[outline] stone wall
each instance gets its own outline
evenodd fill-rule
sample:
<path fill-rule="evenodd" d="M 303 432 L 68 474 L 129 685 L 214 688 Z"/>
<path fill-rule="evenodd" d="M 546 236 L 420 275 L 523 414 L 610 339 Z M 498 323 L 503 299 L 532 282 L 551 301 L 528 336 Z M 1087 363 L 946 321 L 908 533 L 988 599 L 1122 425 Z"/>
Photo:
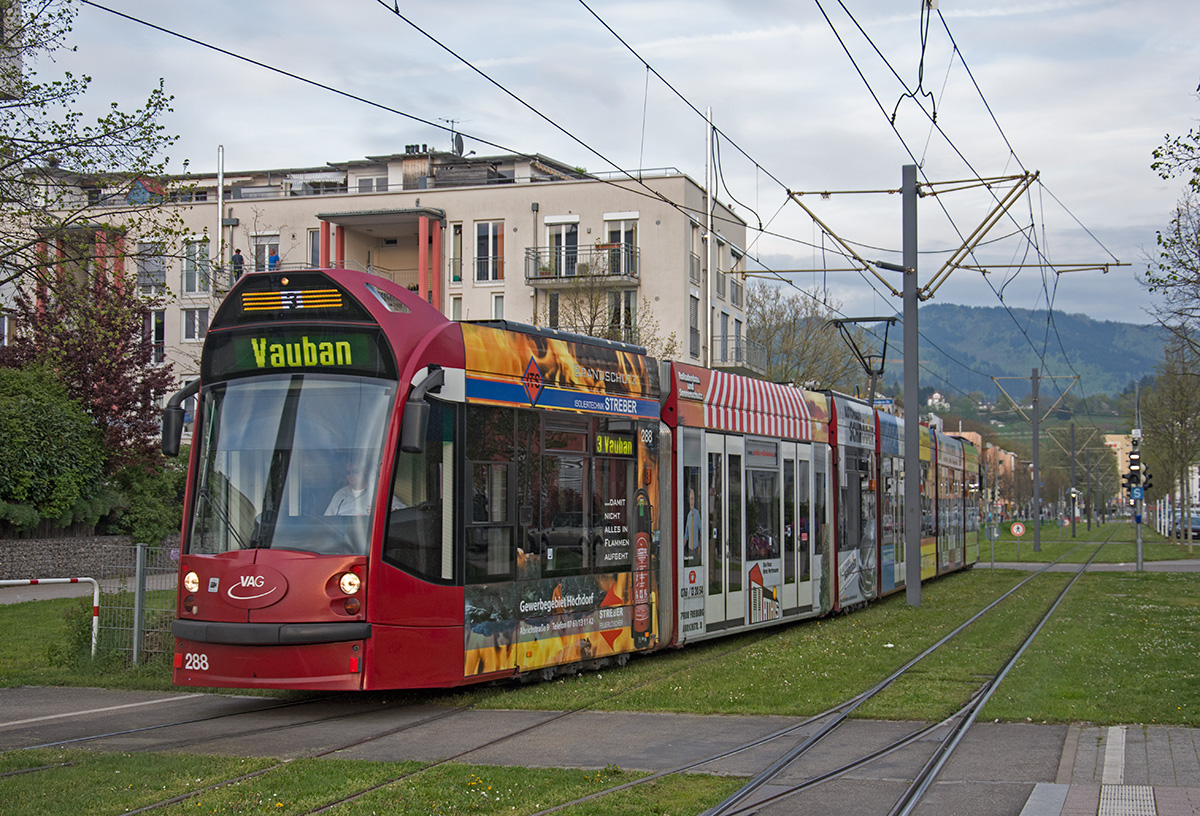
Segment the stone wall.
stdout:
<path fill-rule="evenodd" d="M 136 549 L 130 536 L 90 536 L 73 538 L 6 540 L 0 541 L 0 580 L 43 578 L 91 577 L 99 579 L 125 577 L 134 574 Z M 178 537 L 149 552 L 148 566 L 160 569 L 178 565 L 171 558 L 171 550 L 178 547 Z"/>

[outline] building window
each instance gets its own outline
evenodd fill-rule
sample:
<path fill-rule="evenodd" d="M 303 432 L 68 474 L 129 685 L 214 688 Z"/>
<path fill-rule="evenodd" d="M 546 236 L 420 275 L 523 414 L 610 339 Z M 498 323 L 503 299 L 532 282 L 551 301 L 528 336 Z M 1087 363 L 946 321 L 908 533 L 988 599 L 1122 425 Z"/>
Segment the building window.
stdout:
<path fill-rule="evenodd" d="M 4 314 L 0 314 L 0 347 L 9 345 L 10 339 L 10 330 L 9 332 L 10 321 L 9 316 Z"/>
<path fill-rule="evenodd" d="M 726 273 L 723 267 L 722 260 L 725 254 L 726 245 L 723 241 L 718 241 L 717 248 L 717 257 L 716 262 L 717 268 L 715 276 L 716 278 L 716 290 L 718 297 L 724 298 L 726 291 Z"/>
<path fill-rule="evenodd" d="M 146 342 L 152 345 L 152 362 L 157 363 L 163 362 L 165 358 L 165 310 L 153 310 L 146 314 L 144 321 L 143 335 Z"/>
<path fill-rule="evenodd" d="M 198 309 L 185 309 L 181 310 L 182 322 L 182 340 L 197 342 L 204 339 L 207 331 L 209 310 L 205 308 Z"/>
<path fill-rule="evenodd" d="M 182 289 L 183 294 L 196 294 L 207 293 L 209 289 L 210 267 L 208 252 L 208 239 L 186 240 L 184 246 Z"/>
<path fill-rule="evenodd" d="M 136 263 L 138 272 L 138 285 L 141 292 L 148 295 L 158 294 L 164 290 L 166 285 L 166 261 L 164 245 L 158 242 L 138 243 Z"/>
<path fill-rule="evenodd" d="M 462 296 L 456 296 L 451 298 L 451 320 L 460 321 L 463 319 L 462 310 Z"/>
<path fill-rule="evenodd" d="M 577 274 L 578 254 L 578 223 L 551 223 L 548 217 L 547 222 L 547 244 L 549 252 L 547 273 L 551 277 L 573 276 Z"/>
<path fill-rule="evenodd" d="M 264 271 L 276 269 L 279 265 L 279 234 L 253 236 L 254 271 Z"/>
<path fill-rule="evenodd" d="M 493 297 L 493 319 L 500 320 L 504 319 L 504 297 L 505 296 L 498 294 Z"/>
<path fill-rule="evenodd" d="M 448 255 L 450 268 L 450 279 L 452 283 L 461 283 L 462 279 L 463 247 L 463 225 L 459 223 L 450 224 L 449 236 L 450 242 Z"/>
<path fill-rule="evenodd" d="M 559 292 L 550 292 L 548 296 L 548 327 L 555 329 L 559 328 Z"/>
<path fill-rule="evenodd" d="M 504 221 L 476 222 L 476 281 L 499 281 L 504 279 Z"/>
<path fill-rule="evenodd" d="M 743 306 L 743 295 L 744 285 L 742 282 L 741 274 L 745 272 L 744 259 L 744 255 L 734 250 L 732 252 L 731 264 L 730 287 L 730 299 L 732 304 L 737 307 Z"/>
<path fill-rule="evenodd" d="M 626 342 L 637 342 L 635 329 L 636 323 L 636 290 L 609 292 L 609 339 L 620 340 Z"/>
<path fill-rule="evenodd" d="M 690 296 L 689 307 L 689 347 L 690 355 L 694 358 L 699 358 L 700 352 L 699 312 L 700 304 L 699 297 L 694 296 Z"/>
<path fill-rule="evenodd" d="M 723 362 L 728 361 L 728 350 L 729 314 L 721 311 L 720 318 L 719 358 Z"/>
<path fill-rule="evenodd" d="M 699 283 L 701 280 L 701 273 L 702 267 L 700 254 L 702 245 L 699 226 L 693 224 L 691 228 L 691 249 L 689 255 L 689 278 L 694 283 Z"/>
<path fill-rule="evenodd" d="M 609 249 L 609 273 L 614 275 L 637 276 L 638 269 L 637 218 L 626 218 L 607 221 Z"/>
<path fill-rule="evenodd" d="M 365 194 L 375 192 L 387 192 L 388 188 L 388 177 L 378 177 L 376 178 L 362 178 L 358 179 L 358 193 Z"/>
<path fill-rule="evenodd" d="M 734 351 L 735 359 L 739 361 L 745 361 L 747 356 L 742 344 L 742 330 L 743 324 L 740 319 L 734 319 Z"/>
<path fill-rule="evenodd" d="M 320 268 L 320 229 L 310 229 L 308 232 L 308 253 L 310 266 L 315 269 Z"/>

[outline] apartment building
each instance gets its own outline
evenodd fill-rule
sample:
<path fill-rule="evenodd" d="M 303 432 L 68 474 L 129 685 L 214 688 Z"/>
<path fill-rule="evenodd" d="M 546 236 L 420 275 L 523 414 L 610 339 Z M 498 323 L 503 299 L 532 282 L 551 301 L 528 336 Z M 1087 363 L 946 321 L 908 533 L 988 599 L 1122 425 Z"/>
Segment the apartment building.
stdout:
<path fill-rule="evenodd" d="M 164 198 L 178 209 L 190 234 L 178 248 L 138 246 L 138 278 L 143 291 L 167 290 L 173 295 L 168 305 L 153 316 L 147 328 L 182 382 L 197 375 L 199 349 L 215 309 L 240 272 L 334 266 L 369 271 L 417 291 L 453 320 L 504 319 L 584 332 L 635 343 L 682 360 L 754 374 L 762 369 L 745 333 L 745 222 L 717 201 L 710 222 L 704 188 L 675 169 L 609 177 L 588 173 L 541 155 L 473 156 L 410 145 L 401 153 L 315 167 L 223 173 L 190 178 Z"/>

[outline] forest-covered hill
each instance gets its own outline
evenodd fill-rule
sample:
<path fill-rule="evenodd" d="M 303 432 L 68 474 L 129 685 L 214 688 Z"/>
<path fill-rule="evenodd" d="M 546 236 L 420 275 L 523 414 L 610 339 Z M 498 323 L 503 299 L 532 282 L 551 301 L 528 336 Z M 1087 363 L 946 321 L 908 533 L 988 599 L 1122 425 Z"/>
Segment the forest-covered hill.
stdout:
<path fill-rule="evenodd" d="M 991 377 L 1029 377 L 1036 366 L 1040 377 L 1054 375 L 1062 378 L 1059 389 L 1043 382 L 1041 393 L 1054 393 L 1067 387 L 1066 377 L 1078 374 L 1081 380 L 1072 392 L 1077 395 L 1119 394 L 1137 381 L 1154 374 L 1163 354 L 1165 332 L 1161 327 L 1094 320 L 1084 315 L 1046 312 L 1012 308 L 931 304 L 920 306 L 918 320 L 921 337 L 921 387 L 948 388 L 947 382 L 963 392 L 980 391 L 988 398 L 997 398 L 998 390 Z M 898 325 L 889 334 L 888 360 L 898 360 L 902 349 L 902 331 Z M 890 383 L 899 382 L 902 374 L 899 362 L 888 362 L 884 380 Z M 1001 380 L 1012 396 L 1029 394 L 1028 383 Z"/>

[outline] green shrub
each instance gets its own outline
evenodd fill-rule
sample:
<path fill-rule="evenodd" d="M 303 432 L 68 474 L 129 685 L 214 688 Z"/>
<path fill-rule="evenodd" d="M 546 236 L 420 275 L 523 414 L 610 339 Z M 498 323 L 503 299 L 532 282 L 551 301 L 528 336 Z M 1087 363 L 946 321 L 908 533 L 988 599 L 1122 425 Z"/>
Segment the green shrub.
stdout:
<path fill-rule="evenodd" d="M 100 489 L 104 456 L 100 433 L 80 406 L 68 397 L 66 389 L 48 369 L 32 367 L 24 369 L 0 368 L 0 481 L 0 518 L 17 527 L 31 527 L 44 518 L 64 526 L 93 516 L 97 498 L 104 496 Z"/>
<path fill-rule="evenodd" d="M 130 535 L 135 541 L 156 545 L 180 530 L 186 473 L 187 451 L 185 447 L 178 457 L 166 459 L 151 469 L 141 465 L 127 465 L 115 475 L 114 482 L 121 494 L 121 502 L 110 523 L 115 531 Z"/>

